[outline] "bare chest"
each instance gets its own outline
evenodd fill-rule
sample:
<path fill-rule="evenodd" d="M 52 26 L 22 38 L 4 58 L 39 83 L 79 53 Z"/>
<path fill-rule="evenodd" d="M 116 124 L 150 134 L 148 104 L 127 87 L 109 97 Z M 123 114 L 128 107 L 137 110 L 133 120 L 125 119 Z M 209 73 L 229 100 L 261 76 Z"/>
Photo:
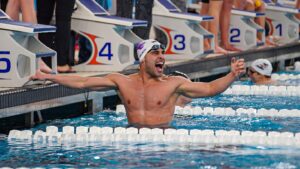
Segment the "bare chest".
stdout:
<path fill-rule="evenodd" d="M 137 83 L 130 84 L 126 85 L 125 84 L 126 88 L 121 88 L 120 92 L 122 99 L 123 103 L 127 105 L 129 107 L 136 109 L 141 109 L 148 110 L 156 108 L 160 108 L 168 105 L 173 102 L 173 94 L 175 89 L 168 83 L 161 82 L 159 83 L 154 83 L 150 85 L 144 85 Z"/>

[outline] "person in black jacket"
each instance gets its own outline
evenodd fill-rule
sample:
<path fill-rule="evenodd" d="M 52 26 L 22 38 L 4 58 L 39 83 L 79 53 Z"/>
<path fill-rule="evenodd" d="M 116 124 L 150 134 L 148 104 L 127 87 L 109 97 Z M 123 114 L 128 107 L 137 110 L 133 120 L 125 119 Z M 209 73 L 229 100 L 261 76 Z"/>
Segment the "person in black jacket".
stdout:
<path fill-rule="evenodd" d="M 133 6 L 135 5 L 135 19 L 141 20 L 145 20 L 148 22 L 148 26 L 146 27 L 141 27 L 133 28 L 133 32 L 143 39 L 148 39 L 150 34 L 150 31 L 152 23 L 152 14 L 153 0 L 135 0 L 137 1 L 136 4 L 133 3 L 133 0 L 117 0 L 117 16 L 129 18 L 133 18 Z"/>
<path fill-rule="evenodd" d="M 54 8 L 55 10 L 55 25 L 57 29 L 55 33 L 48 33 L 39 35 L 39 38 L 44 44 L 53 49 L 57 51 L 57 61 L 58 65 L 57 70 L 60 73 L 71 73 L 75 71 L 72 69 L 71 65 L 73 65 L 74 59 L 70 57 L 71 32 L 71 16 L 74 8 L 75 0 L 37 0 L 37 19 L 39 24 L 44 24 L 49 25 L 52 20 Z M 49 64 L 49 59 L 45 62 Z"/>

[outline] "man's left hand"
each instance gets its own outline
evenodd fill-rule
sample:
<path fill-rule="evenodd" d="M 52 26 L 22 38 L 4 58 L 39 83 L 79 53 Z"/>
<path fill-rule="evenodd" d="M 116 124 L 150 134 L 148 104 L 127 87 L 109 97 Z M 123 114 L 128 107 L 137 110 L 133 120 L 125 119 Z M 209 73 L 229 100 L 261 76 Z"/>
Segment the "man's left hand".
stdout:
<path fill-rule="evenodd" d="M 236 59 L 234 56 L 231 60 L 231 72 L 235 75 L 233 76 L 238 77 L 246 72 L 245 64 L 244 59 Z"/>

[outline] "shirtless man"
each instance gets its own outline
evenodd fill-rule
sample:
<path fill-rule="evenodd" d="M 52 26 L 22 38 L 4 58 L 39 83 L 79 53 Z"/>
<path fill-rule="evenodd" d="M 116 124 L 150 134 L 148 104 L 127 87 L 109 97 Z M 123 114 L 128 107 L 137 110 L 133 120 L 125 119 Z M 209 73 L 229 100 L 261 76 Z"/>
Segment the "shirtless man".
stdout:
<path fill-rule="evenodd" d="M 116 73 L 109 74 L 103 77 L 89 77 L 69 76 L 45 74 L 39 72 L 31 79 L 48 80 L 67 86 L 74 88 L 81 88 L 98 89 L 106 87 L 118 90 L 121 99 L 126 109 L 128 121 L 130 126 L 139 127 L 147 127 L 151 128 L 158 127 L 162 128 L 169 127 L 173 117 L 176 101 L 180 95 L 183 95 L 192 98 L 211 96 L 218 94 L 224 91 L 240 74 L 245 73 L 245 67 L 244 60 L 241 59 L 237 60 L 233 59 L 231 65 L 231 72 L 224 77 L 209 83 L 193 82 L 183 77 L 177 76 L 167 76 L 163 74 L 165 62 L 164 49 L 161 44 L 157 41 L 149 39 L 141 42 L 137 45 L 137 51 L 140 62 L 140 69 L 138 73 L 127 75 Z"/>

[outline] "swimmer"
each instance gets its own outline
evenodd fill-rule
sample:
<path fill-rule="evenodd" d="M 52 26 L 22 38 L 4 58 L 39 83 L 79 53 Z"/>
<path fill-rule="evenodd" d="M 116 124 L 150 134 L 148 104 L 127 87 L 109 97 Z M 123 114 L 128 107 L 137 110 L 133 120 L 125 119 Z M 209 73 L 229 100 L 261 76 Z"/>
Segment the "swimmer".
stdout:
<path fill-rule="evenodd" d="M 38 71 L 31 79 L 48 80 L 63 85 L 74 88 L 84 89 L 102 89 L 105 87 L 112 89 L 118 90 L 121 99 L 125 107 L 129 125 L 139 128 L 143 127 L 154 128 L 168 128 L 172 120 L 176 102 L 181 95 L 191 98 L 207 97 L 216 95 L 226 90 L 241 74 L 245 73 L 245 64 L 243 59 L 238 59 L 233 58 L 231 64 L 231 72 L 225 76 L 209 83 L 193 82 L 183 77 L 177 76 L 167 76 L 163 74 L 165 63 L 165 55 L 164 57 L 165 47 L 155 40 L 150 39 L 137 43 L 137 52 L 140 63 L 139 68 L 140 68 L 139 72 L 129 75 L 125 75 L 118 73 L 112 73 L 102 77 L 87 77 L 45 74 Z"/>
<path fill-rule="evenodd" d="M 271 79 L 272 70 L 273 70 L 271 63 L 266 59 L 258 59 L 254 61 L 248 69 L 247 73 L 251 80 L 253 82 L 257 85 L 275 85 L 277 82 Z"/>

